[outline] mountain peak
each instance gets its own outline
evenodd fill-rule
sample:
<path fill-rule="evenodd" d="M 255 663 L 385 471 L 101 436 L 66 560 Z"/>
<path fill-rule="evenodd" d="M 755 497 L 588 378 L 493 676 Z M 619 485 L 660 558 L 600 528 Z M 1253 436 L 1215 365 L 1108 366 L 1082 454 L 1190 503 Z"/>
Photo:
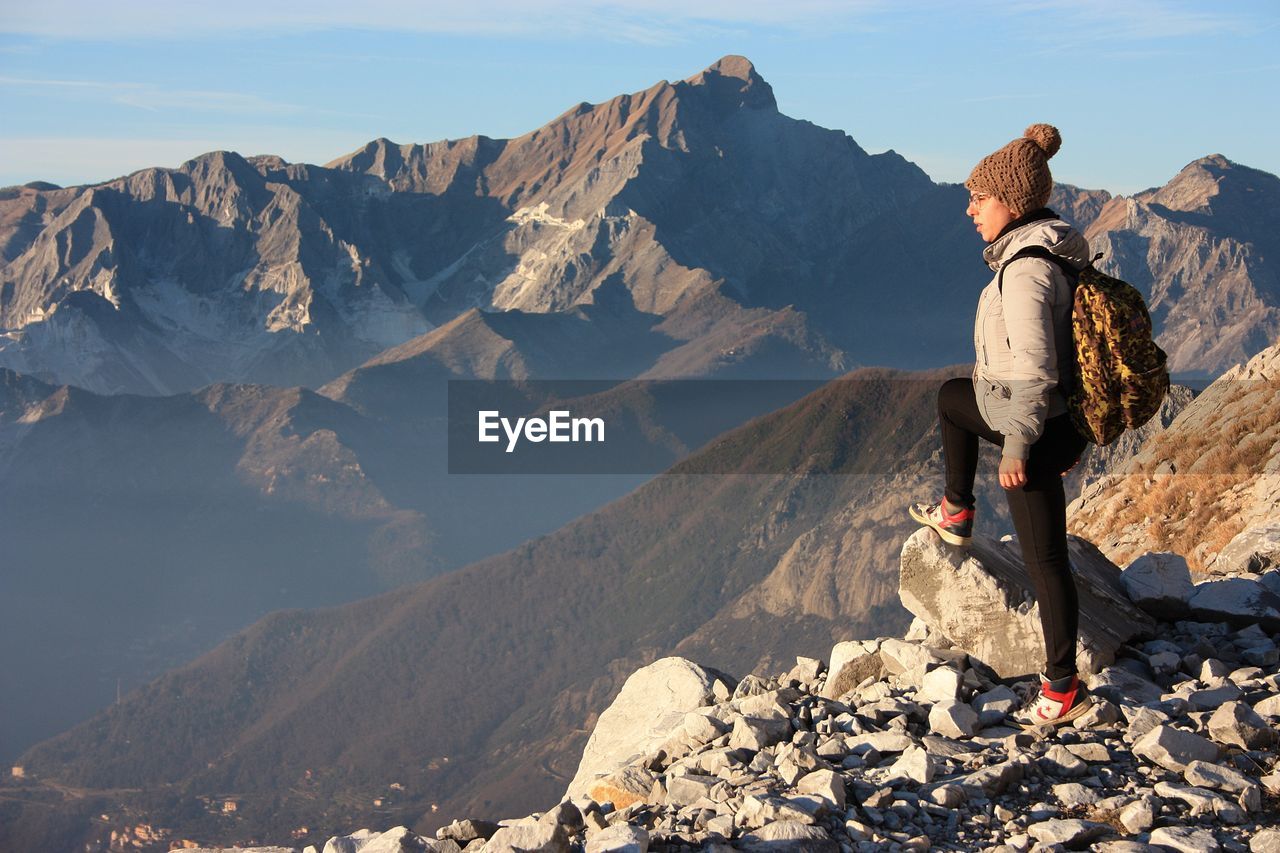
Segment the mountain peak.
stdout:
<path fill-rule="evenodd" d="M 1270 223 L 1276 218 L 1273 206 L 1280 184 L 1275 175 L 1234 162 L 1222 155 L 1214 153 L 1189 162 L 1166 186 L 1138 195 L 1137 199 L 1162 205 L 1171 210 L 1187 213 L 1211 213 L 1247 220 L 1259 218 Z"/>
<path fill-rule="evenodd" d="M 693 86 L 705 86 L 718 98 L 732 102 L 732 106 L 758 109 L 777 110 L 777 104 L 771 87 L 757 72 L 750 60 L 741 55 L 726 55 L 701 72 L 684 81 Z"/>
<path fill-rule="evenodd" d="M 747 81 L 754 79 L 759 79 L 753 64 L 749 59 L 743 56 L 731 54 L 723 57 L 707 68 L 703 73 L 714 72 L 727 77 L 735 77 Z"/>

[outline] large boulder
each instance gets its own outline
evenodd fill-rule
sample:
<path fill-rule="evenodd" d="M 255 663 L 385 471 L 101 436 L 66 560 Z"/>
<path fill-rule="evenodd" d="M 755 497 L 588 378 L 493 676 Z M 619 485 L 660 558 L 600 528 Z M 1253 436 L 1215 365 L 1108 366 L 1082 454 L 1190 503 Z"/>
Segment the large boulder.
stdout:
<path fill-rule="evenodd" d="M 1219 573 L 1235 572 L 1260 573 L 1274 569 L 1280 569 L 1280 522 L 1270 521 L 1250 527 L 1237 534 L 1218 554 L 1210 567 L 1212 571 Z"/>
<path fill-rule="evenodd" d="M 568 833 L 563 825 L 556 823 L 537 823 L 506 826 L 498 830 L 482 848 L 485 853 L 569 853 L 570 845 Z"/>
<path fill-rule="evenodd" d="M 366 828 L 346 836 L 336 836 L 329 839 L 323 849 L 323 853 L 400 853 L 404 850 L 418 850 L 431 846 L 427 840 L 418 837 L 406 827 L 400 826 L 378 834 Z"/>
<path fill-rule="evenodd" d="M 635 671 L 627 680 L 613 702 L 600 716 L 586 746 L 577 771 L 567 790 L 567 798 L 589 796 L 592 783 L 597 777 L 609 774 L 654 751 L 683 723 L 687 712 L 715 701 L 717 682 L 721 682 L 720 692 L 725 695 L 731 688 L 722 674 L 678 657 L 667 657 Z"/>
<path fill-rule="evenodd" d="M 1208 581 L 1197 585 L 1189 603 L 1192 614 L 1203 622 L 1224 621 L 1236 627 L 1245 627 L 1256 624 L 1271 632 L 1280 631 L 1280 596 L 1259 581 L 1245 577 L 1233 577 L 1220 580 Z"/>
<path fill-rule="evenodd" d="M 957 646 L 993 669 L 1002 679 L 1037 673 L 1043 668 L 1044 646 L 1038 607 L 1034 600 L 1031 582 L 1015 543 L 1002 543 L 977 535 L 965 550 L 943 543 L 934 531 L 925 528 L 914 533 L 903 546 L 900 565 L 900 596 L 903 606 Z M 1096 672 L 1113 661 L 1121 643 L 1154 632 L 1154 620 L 1130 601 L 1120 579 L 1120 570 L 1087 541 L 1069 536 L 1070 559 L 1080 601 L 1080 636 L 1077 659 L 1083 672 Z"/>
<path fill-rule="evenodd" d="M 1184 618 L 1188 615 L 1188 601 L 1195 592 L 1186 558 L 1173 552 L 1147 552 L 1132 561 L 1121 573 L 1121 581 L 1130 599 L 1142 609 L 1158 618 L 1169 620 Z"/>

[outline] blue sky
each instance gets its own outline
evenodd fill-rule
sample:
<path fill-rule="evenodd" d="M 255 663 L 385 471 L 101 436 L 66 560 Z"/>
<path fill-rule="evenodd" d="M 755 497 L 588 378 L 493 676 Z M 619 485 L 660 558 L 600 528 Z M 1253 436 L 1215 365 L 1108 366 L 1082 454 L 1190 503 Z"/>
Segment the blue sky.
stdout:
<path fill-rule="evenodd" d="M 106 180 L 146 166 L 173 166 L 209 149 L 278 154 L 291 161 L 324 163 L 382 135 L 402 144 L 470 136 L 513 137 L 534 129 L 581 101 L 593 102 L 691 76 L 727 53 L 746 55 L 772 86 L 783 113 L 846 132 L 870 152 L 895 149 L 941 181 L 962 181 L 974 162 L 1037 120 L 1059 125 L 1065 144 L 1052 164 L 1057 180 L 1126 194 L 1166 182 L 1187 162 L 1210 153 L 1280 174 L 1280 3 L 1149 0 L 1032 0 L 953 2 L 688 0 L 410 2 L 406 0 L 245 2 L 0 0 L 0 186 L 40 179 L 66 185 Z"/>

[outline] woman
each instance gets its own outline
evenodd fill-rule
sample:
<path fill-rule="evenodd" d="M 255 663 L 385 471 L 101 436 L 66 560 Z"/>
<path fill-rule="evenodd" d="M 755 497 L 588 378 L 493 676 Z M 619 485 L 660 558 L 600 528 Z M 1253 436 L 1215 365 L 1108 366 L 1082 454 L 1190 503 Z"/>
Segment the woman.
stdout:
<path fill-rule="evenodd" d="M 954 545 L 966 545 L 972 537 L 975 501 L 973 490 L 980 437 L 1002 447 L 998 478 L 1006 494 L 1022 553 L 1039 605 L 1046 650 L 1046 665 L 1038 694 L 1015 719 L 1026 727 L 1061 725 L 1081 715 L 1091 702 L 1078 678 L 1075 658 L 1078 627 L 1078 599 L 1068 560 L 1065 499 L 1061 475 L 1076 463 L 1086 443 L 1070 423 L 1063 384 L 1071 382 L 1074 353 L 1071 334 L 1072 278 L 1058 263 L 1043 257 L 1012 257 L 1028 247 L 1043 247 L 1074 269 L 1084 268 L 1090 258 L 1085 238 L 1046 207 L 1053 184 L 1048 163 L 1062 142 L 1056 127 L 1035 123 L 1020 137 L 982 160 L 964 184 L 971 191 L 967 212 L 987 245 L 982 257 L 996 274 L 980 295 L 975 326 L 976 366 L 972 377 L 949 380 L 939 391 L 939 414 L 946 470 L 946 493 L 937 504 L 913 504 L 909 514 Z"/>

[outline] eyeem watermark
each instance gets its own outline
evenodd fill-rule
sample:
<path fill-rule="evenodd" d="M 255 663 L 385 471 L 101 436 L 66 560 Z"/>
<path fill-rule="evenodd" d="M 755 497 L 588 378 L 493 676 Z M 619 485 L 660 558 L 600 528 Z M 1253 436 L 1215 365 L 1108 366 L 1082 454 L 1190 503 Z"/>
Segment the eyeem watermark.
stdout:
<path fill-rule="evenodd" d="M 667 470 L 754 417 L 773 412 L 828 384 L 828 380 L 449 380 L 447 384 L 447 470 L 449 474 L 480 475 L 610 475 L 655 474 Z M 697 459 L 695 474 L 790 469 L 796 464 L 792 453 L 813 454 L 805 448 L 776 452 L 767 446 L 763 432 L 733 439 L 725 447 Z M 759 461 L 741 459 L 743 452 Z M 937 417 L 931 404 L 930 423 Z"/>
<path fill-rule="evenodd" d="M 499 430 L 505 434 L 507 442 L 505 452 L 512 454 L 521 438 L 534 444 L 545 440 L 554 443 L 582 443 L 605 442 L 605 421 L 601 418 L 573 417 L 568 410 L 551 410 L 546 418 L 536 417 L 519 417 L 514 422 L 502 416 L 499 410 L 480 410 L 478 414 L 478 441 L 482 443 L 496 443 L 502 440 Z"/>

